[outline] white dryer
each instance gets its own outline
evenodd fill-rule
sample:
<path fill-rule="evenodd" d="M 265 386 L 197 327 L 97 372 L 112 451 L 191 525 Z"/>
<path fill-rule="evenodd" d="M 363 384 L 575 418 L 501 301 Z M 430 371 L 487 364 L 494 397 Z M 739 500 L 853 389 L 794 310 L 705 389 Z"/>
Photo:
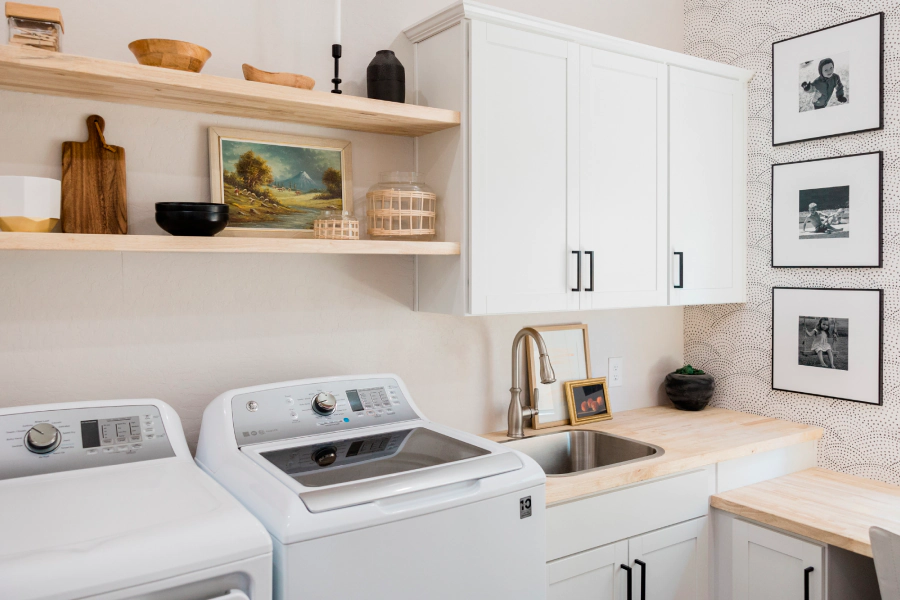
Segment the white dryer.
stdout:
<path fill-rule="evenodd" d="M 0 409 L 0 598 L 7 600 L 61 600 L 90 598 L 100 600 L 263 600 L 271 597 L 271 541 L 263 526 L 220 486 L 194 464 L 185 441 L 180 420 L 170 406 L 158 400 L 123 400 L 54 404 Z"/>
<path fill-rule="evenodd" d="M 301 380 L 246 388 L 224 393 L 210 404 L 203 417 L 196 461 L 262 521 L 274 540 L 274 597 L 281 600 L 364 599 L 421 600 L 492 598 L 536 599 L 545 597 L 545 474 L 533 460 L 502 445 L 428 421 L 415 406 L 405 385 L 396 375 L 386 374 Z"/>

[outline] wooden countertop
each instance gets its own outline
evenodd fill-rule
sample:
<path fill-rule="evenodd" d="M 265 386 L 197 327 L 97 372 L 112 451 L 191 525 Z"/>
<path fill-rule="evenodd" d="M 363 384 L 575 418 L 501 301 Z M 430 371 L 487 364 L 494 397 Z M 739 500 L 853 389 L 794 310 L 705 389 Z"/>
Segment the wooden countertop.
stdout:
<path fill-rule="evenodd" d="M 561 427 L 536 430 L 526 429 L 526 436 L 576 429 L 589 429 L 606 432 L 657 445 L 665 450 L 663 456 L 576 475 L 560 477 L 547 477 L 546 502 L 550 505 L 613 488 L 753 454 L 785 447 L 821 438 L 824 432 L 822 428 L 713 407 L 697 412 L 680 411 L 673 407 L 659 406 L 616 413 L 611 420 L 574 427 Z M 504 431 L 483 435 L 489 439 L 500 442 L 507 439 Z"/>
<path fill-rule="evenodd" d="M 900 532 L 900 486 L 893 485 L 819 468 L 812 468 L 806 470 L 712 496 L 711 503 L 713 507 L 780 529 L 867 556 L 872 557 L 868 528 L 874 525 Z"/>

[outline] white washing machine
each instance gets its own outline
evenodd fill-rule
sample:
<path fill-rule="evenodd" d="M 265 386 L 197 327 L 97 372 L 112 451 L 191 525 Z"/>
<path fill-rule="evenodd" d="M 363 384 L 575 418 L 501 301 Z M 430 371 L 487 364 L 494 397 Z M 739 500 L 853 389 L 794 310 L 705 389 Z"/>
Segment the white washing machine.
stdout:
<path fill-rule="evenodd" d="M 418 600 L 493 598 L 537 599 L 545 597 L 545 474 L 533 460 L 502 445 L 428 421 L 418 410 L 404 384 L 396 375 L 386 374 L 301 380 L 226 391 L 209 405 L 203 417 L 196 461 L 262 521 L 274 540 L 274 597 L 283 600 L 365 599 Z"/>
<path fill-rule="evenodd" d="M 179 418 L 170 406 L 158 400 L 124 400 L 54 404 L 0 409 L 0 596 L 5 600 L 61 600 L 90 598 L 100 600 L 261 600 L 271 598 L 271 540 L 262 525 L 227 492 L 194 464 L 185 441 Z"/>

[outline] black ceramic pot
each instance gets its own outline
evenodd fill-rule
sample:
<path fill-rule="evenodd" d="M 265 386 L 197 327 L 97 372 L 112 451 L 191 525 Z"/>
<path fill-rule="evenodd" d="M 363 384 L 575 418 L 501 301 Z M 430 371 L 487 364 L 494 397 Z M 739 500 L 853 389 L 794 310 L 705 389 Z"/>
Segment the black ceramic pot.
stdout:
<path fill-rule="evenodd" d="M 404 103 L 405 99 L 405 69 L 392 50 L 379 50 L 367 67 L 367 94 L 369 98 Z"/>
<path fill-rule="evenodd" d="M 694 374 L 688 375 L 684 374 L 670 373 L 665 377 L 665 392 L 677 409 L 692 411 L 700 411 L 708 405 L 713 395 L 715 387 L 715 382 L 713 376 L 706 374 L 700 375 Z"/>

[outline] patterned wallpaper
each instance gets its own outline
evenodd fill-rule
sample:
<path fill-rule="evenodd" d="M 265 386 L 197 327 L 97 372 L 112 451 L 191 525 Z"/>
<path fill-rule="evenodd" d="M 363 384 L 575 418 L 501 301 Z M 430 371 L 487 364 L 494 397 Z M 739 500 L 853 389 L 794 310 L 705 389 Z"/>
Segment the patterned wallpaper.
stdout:
<path fill-rule="evenodd" d="M 748 202 L 748 302 L 744 305 L 715 305 L 685 308 L 685 361 L 705 369 L 717 378 L 717 390 L 712 404 L 721 407 L 821 426 L 827 431 L 819 444 L 819 466 L 900 485 L 900 1 L 884 0 L 685 0 L 684 45 L 688 54 L 751 69 L 757 73 L 750 84 L 749 115 Z M 771 147 L 771 43 L 881 11 L 885 12 L 885 130 Z M 770 224 L 770 164 L 884 150 L 884 269 L 771 269 Z M 853 288 L 884 288 L 884 406 L 876 406 L 771 390 L 771 288 L 775 286 Z"/>

